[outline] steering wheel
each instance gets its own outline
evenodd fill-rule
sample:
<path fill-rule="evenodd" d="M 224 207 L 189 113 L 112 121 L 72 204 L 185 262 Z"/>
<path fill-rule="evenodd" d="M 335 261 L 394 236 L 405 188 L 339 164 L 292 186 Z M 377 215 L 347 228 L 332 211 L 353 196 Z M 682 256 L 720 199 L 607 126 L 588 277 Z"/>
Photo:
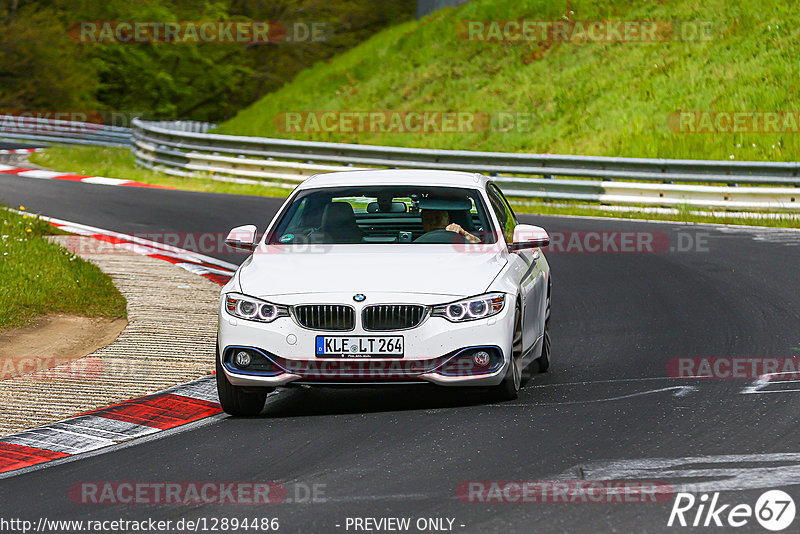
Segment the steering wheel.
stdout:
<path fill-rule="evenodd" d="M 415 243 L 453 244 L 465 244 L 469 242 L 466 237 L 458 233 L 443 229 L 436 229 L 424 234 L 413 241 Z"/>

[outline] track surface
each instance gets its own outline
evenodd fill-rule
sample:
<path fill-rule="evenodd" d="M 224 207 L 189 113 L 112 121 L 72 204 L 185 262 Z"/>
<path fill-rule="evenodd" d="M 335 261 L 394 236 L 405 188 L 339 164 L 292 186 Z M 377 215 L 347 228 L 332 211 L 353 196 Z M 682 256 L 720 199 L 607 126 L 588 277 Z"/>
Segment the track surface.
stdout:
<path fill-rule="evenodd" d="M 666 527 L 672 504 L 481 504 L 460 502 L 455 495 L 456 486 L 468 480 L 561 480 L 580 476 L 592 479 L 598 461 L 796 453 L 800 439 L 797 410 L 800 393 L 742 394 L 751 380 L 681 380 L 667 377 L 666 362 L 675 357 L 800 357 L 800 277 L 796 276 L 800 234 L 778 231 L 751 231 L 614 221 L 521 216 L 552 231 L 622 231 L 663 232 L 673 245 L 701 239 L 701 251 L 624 254 L 548 253 L 554 280 L 551 372 L 536 377 L 515 402 L 495 404 L 452 390 L 288 390 L 270 398 L 262 417 L 247 419 L 221 417 L 185 431 L 95 456 L 0 480 L 2 517 L 65 519 L 279 517 L 282 532 L 344 532 L 347 517 L 453 517 L 455 532 L 660 532 L 692 530 Z M 0 202 L 63 219 L 127 233 L 224 232 L 238 224 L 255 223 L 262 229 L 281 202 L 275 199 L 116 187 L 0 176 Z M 67 493 L 73 484 L 89 481 L 174 482 L 227 481 L 276 481 L 291 486 L 324 484 L 325 502 L 281 504 L 268 506 L 226 505 L 156 506 L 75 504 Z M 713 489 L 745 488 L 722 493 L 722 502 L 753 504 L 764 489 L 783 488 L 800 504 L 800 459 L 767 464 L 778 469 L 762 481 L 759 461 L 770 457 L 751 456 L 716 465 L 713 458 L 693 462 L 695 467 L 727 467 L 737 478 L 710 476 Z M 665 471 L 637 478 L 677 484 L 687 481 Z M 753 519 L 740 531 L 764 532 Z M 210 254 L 239 263 L 243 256 Z"/>
<path fill-rule="evenodd" d="M 27 143 L 20 143 L 0 141 L 0 150 L 18 149 L 25 148 L 36 148 L 42 145 Z"/>

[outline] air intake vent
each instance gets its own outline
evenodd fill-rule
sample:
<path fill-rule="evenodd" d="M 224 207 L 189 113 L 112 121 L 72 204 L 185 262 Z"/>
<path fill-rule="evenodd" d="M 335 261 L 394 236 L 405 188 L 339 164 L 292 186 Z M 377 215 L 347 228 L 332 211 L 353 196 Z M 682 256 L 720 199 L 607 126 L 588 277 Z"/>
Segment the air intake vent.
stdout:
<path fill-rule="evenodd" d="M 294 307 L 294 314 L 299 324 L 306 328 L 316 330 L 343 331 L 353 330 L 355 325 L 355 313 L 353 307 L 342 305 L 301 305 Z"/>
<path fill-rule="evenodd" d="M 413 328 L 419 325 L 425 316 L 426 308 L 420 305 L 372 305 L 364 308 L 362 316 L 363 326 L 364 330 L 377 331 L 384 331 L 401 330 Z"/>

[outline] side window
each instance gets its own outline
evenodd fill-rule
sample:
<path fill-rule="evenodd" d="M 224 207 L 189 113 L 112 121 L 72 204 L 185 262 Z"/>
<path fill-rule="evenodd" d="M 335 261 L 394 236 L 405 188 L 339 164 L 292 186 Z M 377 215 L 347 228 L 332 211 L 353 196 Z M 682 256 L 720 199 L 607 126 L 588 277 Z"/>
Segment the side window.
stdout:
<path fill-rule="evenodd" d="M 487 191 L 494 211 L 497 216 L 500 223 L 503 228 L 503 234 L 507 243 L 513 242 L 513 235 L 514 229 L 517 223 L 516 218 L 508 203 L 500 190 L 493 184 L 489 184 Z"/>
<path fill-rule="evenodd" d="M 503 200 L 506 211 L 509 217 L 513 222 L 515 226 L 519 223 L 516 216 L 507 199 L 503 194 L 501 190 L 498 187 L 497 191 L 502 200 Z M 513 227 L 512 230 L 513 233 Z"/>
<path fill-rule="evenodd" d="M 490 185 L 488 189 L 488 194 L 492 208 L 499 221 L 502 226 L 505 226 L 505 222 L 506 216 L 505 211 L 502 200 L 498 197 L 494 187 Z"/>

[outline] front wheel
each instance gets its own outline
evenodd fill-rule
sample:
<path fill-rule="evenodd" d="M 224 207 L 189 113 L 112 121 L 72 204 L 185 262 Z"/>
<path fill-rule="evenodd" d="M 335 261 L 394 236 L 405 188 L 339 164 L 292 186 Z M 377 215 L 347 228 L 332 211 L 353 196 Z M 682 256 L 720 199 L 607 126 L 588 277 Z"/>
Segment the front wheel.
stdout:
<path fill-rule="evenodd" d="M 533 362 L 536 366 L 536 373 L 544 373 L 548 371 L 550 364 L 551 343 L 548 325 L 546 325 L 544 334 L 542 351 L 542 355 L 538 359 Z"/>
<path fill-rule="evenodd" d="M 533 375 L 547 372 L 550 366 L 551 342 L 549 329 L 550 315 L 550 300 L 548 296 L 544 332 L 542 342 L 542 351 L 540 357 L 530 362 L 527 367 L 523 370 L 522 384 L 527 384 L 533 377 Z"/>
<path fill-rule="evenodd" d="M 514 324 L 514 329 L 512 337 L 512 352 L 508 368 L 505 376 L 503 380 L 499 385 L 495 386 L 492 392 L 494 398 L 500 401 L 516 400 L 522 381 L 522 371 L 520 364 L 523 349 L 521 313 L 519 304 L 518 302 L 515 309 Z"/>
<path fill-rule="evenodd" d="M 218 348 L 217 347 L 216 366 L 216 379 L 218 395 L 221 407 L 225 413 L 235 416 L 254 416 L 259 414 L 263 410 L 267 395 L 275 388 L 248 388 L 232 385 L 227 378 L 223 369 L 221 362 Z"/>

